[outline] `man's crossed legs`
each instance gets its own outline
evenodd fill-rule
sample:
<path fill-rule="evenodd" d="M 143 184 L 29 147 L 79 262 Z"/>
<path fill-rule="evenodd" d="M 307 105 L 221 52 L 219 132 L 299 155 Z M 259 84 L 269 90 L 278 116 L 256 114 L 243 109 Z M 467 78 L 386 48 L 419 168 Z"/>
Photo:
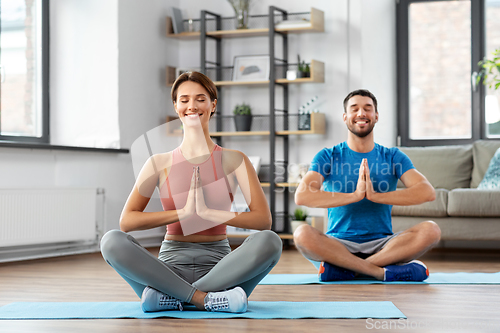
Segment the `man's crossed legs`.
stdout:
<path fill-rule="evenodd" d="M 418 224 L 390 239 L 384 244 L 380 250 L 370 255 L 365 259 L 359 257 L 350 252 L 346 246 L 338 240 L 327 236 L 309 225 L 300 226 L 294 233 L 294 242 L 299 251 L 308 259 L 316 261 L 325 262 L 323 268 L 333 265 L 332 269 L 339 269 L 348 275 L 351 270 L 355 274 L 362 274 L 374 277 L 379 280 L 424 280 L 427 276 L 421 278 L 419 270 L 426 266 L 418 262 L 398 267 L 394 264 L 406 264 L 419 257 L 438 243 L 440 239 L 441 232 L 437 224 L 431 221 L 427 221 Z M 399 271 L 404 271 L 399 278 Z M 417 273 L 412 273 L 415 269 Z"/>

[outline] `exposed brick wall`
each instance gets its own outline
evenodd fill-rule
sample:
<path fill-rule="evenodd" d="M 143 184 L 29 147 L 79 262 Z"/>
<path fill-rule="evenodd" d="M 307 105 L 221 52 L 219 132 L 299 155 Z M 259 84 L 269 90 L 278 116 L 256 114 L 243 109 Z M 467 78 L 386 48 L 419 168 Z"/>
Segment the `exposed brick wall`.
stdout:
<path fill-rule="evenodd" d="M 487 6 L 486 11 L 486 56 L 491 59 L 492 57 L 492 52 L 496 49 L 500 48 L 500 6 L 498 3 L 495 7 L 491 6 Z M 500 135 L 500 122 L 488 125 L 488 134 L 496 135 Z M 496 95 L 500 106 L 500 89 L 496 90 L 486 87 L 486 95 Z"/>
<path fill-rule="evenodd" d="M 412 4 L 410 8 L 410 81 L 410 138 L 454 137 L 469 136 L 471 132 L 471 91 L 470 84 L 471 62 L 470 3 L 465 1 L 422 3 Z M 487 7 L 486 17 L 487 45 L 487 55 L 500 46 L 500 7 Z"/>
<path fill-rule="evenodd" d="M 453 137 L 470 135 L 470 113 L 471 107 L 470 96 L 470 47 L 470 2 L 450 2 L 417 3 L 410 6 L 410 108 L 411 112 L 410 129 L 411 138 L 432 137 Z"/>

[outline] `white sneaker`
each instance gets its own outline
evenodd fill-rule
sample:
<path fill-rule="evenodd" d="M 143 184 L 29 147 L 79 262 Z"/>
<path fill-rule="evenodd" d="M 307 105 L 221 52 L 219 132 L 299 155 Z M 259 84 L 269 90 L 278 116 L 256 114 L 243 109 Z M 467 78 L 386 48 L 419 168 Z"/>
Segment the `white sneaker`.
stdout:
<path fill-rule="evenodd" d="M 243 289 L 241 287 L 237 287 L 230 290 L 219 292 L 210 292 L 206 295 L 204 303 L 205 308 L 207 311 L 218 312 L 224 312 L 239 313 L 246 312 L 248 303 L 247 296 Z"/>
<path fill-rule="evenodd" d="M 164 294 L 157 290 L 147 286 L 143 291 L 141 299 L 141 307 L 144 312 L 151 312 L 169 310 L 183 310 L 182 301 L 171 296 Z"/>

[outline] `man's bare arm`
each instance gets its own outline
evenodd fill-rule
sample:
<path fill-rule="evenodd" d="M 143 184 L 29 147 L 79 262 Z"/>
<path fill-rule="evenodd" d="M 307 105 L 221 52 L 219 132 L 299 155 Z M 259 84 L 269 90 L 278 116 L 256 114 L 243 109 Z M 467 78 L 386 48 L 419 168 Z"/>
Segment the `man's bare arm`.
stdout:
<path fill-rule="evenodd" d="M 326 208 L 342 206 L 362 200 L 365 196 L 365 184 L 364 173 L 360 171 L 360 176 L 358 180 L 358 185 L 356 191 L 352 193 L 327 192 L 322 190 L 322 186 L 324 178 L 320 173 L 313 171 L 308 171 L 297 188 L 295 195 L 295 200 L 296 204 L 315 208 Z"/>
<path fill-rule="evenodd" d="M 386 192 L 375 192 L 370 179 L 368 166 L 366 161 L 365 169 L 366 179 L 368 179 L 367 186 L 367 199 L 374 202 L 383 204 L 408 206 L 409 205 L 415 205 L 435 200 L 435 191 L 433 187 L 425 177 L 415 169 L 411 169 L 407 171 L 402 175 L 401 180 L 406 187 L 401 190 Z"/>

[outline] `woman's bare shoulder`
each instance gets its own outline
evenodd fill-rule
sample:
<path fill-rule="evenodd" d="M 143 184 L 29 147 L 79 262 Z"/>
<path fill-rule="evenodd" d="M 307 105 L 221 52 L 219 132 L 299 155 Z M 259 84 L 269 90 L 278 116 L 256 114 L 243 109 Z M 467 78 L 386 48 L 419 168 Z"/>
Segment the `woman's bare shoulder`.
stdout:
<path fill-rule="evenodd" d="M 172 164 L 173 155 L 173 151 L 163 153 L 155 154 L 148 160 L 148 163 L 151 163 L 154 168 L 158 170 L 161 170 L 167 168 L 168 170 Z"/>
<path fill-rule="evenodd" d="M 231 149 L 223 148 L 222 153 L 222 162 L 227 175 L 228 174 L 231 173 L 244 163 L 245 159 L 248 159 L 246 155 L 240 151 Z"/>

